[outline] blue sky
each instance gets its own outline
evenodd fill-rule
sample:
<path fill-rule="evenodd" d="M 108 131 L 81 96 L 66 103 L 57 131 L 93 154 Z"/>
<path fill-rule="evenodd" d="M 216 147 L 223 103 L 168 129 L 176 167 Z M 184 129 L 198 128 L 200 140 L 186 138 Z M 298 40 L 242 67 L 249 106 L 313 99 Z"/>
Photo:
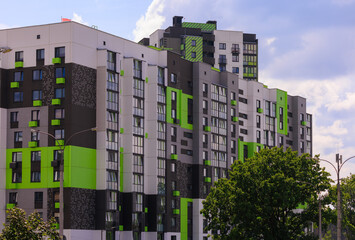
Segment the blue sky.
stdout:
<path fill-rule="evenodd" d="M 284 89 L 291 95 L 303 96 L 307 98 L 308 111 L 313 114 L 314 120 L 313 126 L 314 148 L 314 154 L 320 154 L 322 159 L 327 159 L 333 162 L 337 152 L 341 153 L 344 159 L 355 155 L 355 13 L 355 0 L 300 0 L 296 1 L 286 0 L 256 0 L 252 1 L 240 0 L 134 0 L 128 1 L 108 0 L 44 1 L 34 0 L 30 1 L 18 0 L 15 5 L 12 1 L 2 2 L 2 11 L 0 19 L 0 28 L 8 28 L 59 22 L 61 17 L 66 17 L 90 26 L 95 24 L 101 30 L 132 40 L 140 39 L 158 28 L 164 28 L 171 25 L 173 16 L 180 15 L 185 17 L 185 21 L 198 22 L 205 22 L 209 20 L 217 20 L 218 29 L 235 30 L 240 30 L 245 32 L 256 33 L 259 40 L 259 65 L 260 81 L 269 86 Z M 350 172 L 355 173 L 355 159 L 349 161 L 344 167 L 342 176 L 348 176 Z M 333 169 L 326 167 L 333 174 Z"/>

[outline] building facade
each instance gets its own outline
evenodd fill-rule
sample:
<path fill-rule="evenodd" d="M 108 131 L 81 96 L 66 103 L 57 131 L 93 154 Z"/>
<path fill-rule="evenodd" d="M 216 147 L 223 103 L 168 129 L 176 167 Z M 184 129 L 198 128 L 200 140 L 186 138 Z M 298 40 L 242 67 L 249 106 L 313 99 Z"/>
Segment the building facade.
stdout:
<path fill-rule="evenodd" d="M 27 212 L 38 211 L 45 220 L 51 217 L 59 217 L 59 161 L 62 153 L 59 146 L 64 144 L 64 233 L 68 239 L 182 239 L 208 239 L 204 228 L 205 222 L 200 212 L 202 204 L 214 182 L 228 176 L 228 170 L 234 161 L 246 159 L 264 147 L 283 146 L 299 151 L 312 153 L 312 116 L 306 112 L 306 98 L 291 96 L 279 89 L 271 89 L 257 81 L 257 76 L 241 78 L 229 70 L 236 66 L 245 67 L 240 60 L 229 66 L 229 59 L 238 53 L 241 57 L 248 56 L 238 49 L 247 46 L 251 42 L 258 43 L 254 35 L 246 35 L 240 32 L 218 31 L 213 28 L 213 32 L 179 39 L 170 50 L 149 47 L 73 22 L 60 23 L 4 30 L 0 30 L 0 45 L 9 48 L 10 52 L 0 53 L 0 119 L 1 135 L 7 137 L 0 140 L 0 221 L 5 222 L 5 210 L 15 206 L 21 207 Z M 187 49 L 193 44 L 204 52 L 197 62 L 189 57 L 195 51 Z M 225 50 L 227 60 L 224 69 L 215 56 Z M 207 49 L 199 43 L 212 38 L 214 43 Z M 227 37 L 225 49 L 213 50 L 223 42 Z M 257 67 L 257 59 L 251 59 L 251 66 Z M 189 33 L 193 27 L 179 27 Z M 209 51 L 215 55 L 203 54 Z M 87 131 L 93 128 L 97 131 Z"/>
<path fill-rule="evenodd" d="M 145 38 L 140 41 L 141 44 L 168 50 L 181 54 L 181 57 L 193 62 L 204 62 L 209 64 L 220 71 L 226 71 L 237 74 L 241 78 L 254 81 L 258 81 L 258 41 L 255 34 L 250 34 L 239 31 L 235 31 L 217 30 L 217 21 L 208 21 L 204 23 L 183 22 L 183 16 L 175 16 L 173 19 L 173 25 L 164 30 L 160 29 L 151 34 L 149 38 Z"/>

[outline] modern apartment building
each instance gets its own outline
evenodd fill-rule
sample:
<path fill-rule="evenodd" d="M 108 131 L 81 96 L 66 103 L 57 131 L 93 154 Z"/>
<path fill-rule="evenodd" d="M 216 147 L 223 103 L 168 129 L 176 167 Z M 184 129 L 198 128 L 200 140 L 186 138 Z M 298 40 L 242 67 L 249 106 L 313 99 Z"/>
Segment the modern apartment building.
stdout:
<path fill-rule="evenodd" d="M 139 42 L 142 44 L 169 50 L 181 54 L 181 57 L 193 62 L 203 62 L 207 63 L 221 71 L 226 71 L 237 74 L 241 78 L 254 81 L 258 81 L 258 41 L 255 34 L 250 34 L 239 31 L 235 31 L 217 30 L 217 21 L 208 21 L 204 23 L 183 22 L 183 16 L 175 16 L 173 19 L 173 25 L 164 30 L 160 29 L 151 34 L 149 38 L 144 38 Z"/>
<path fill-rule="evenodd" d="M 271 89 L 259 82 L 239 78 L 238 74 L 222 71 L 205 61 L 191 61 L 186 54 L 182 58 L 179 52 L 148 47 L 74 22 L 64 22 L 55 24 L 0 30 L 0 47 L 8 50 L 0 52 L 0 122 L 1 136 L 5 136 L 0 141 L 0 223 L 5 222 L 5 209 L 17 206 L 29 212 L 36 210 L 46 219 L 59 216 L 59 161 L 61 157 L 60 145 L 66 144 L 64 152 L 64 233 L 68 239 L 121 239 L 165 239 L 169 240 L 208 239 L 204 220 L 200 212 L 203 200 L 216 180 L 228 176 L 228 170 L 233 161 L 243 160 L 264 147 L 280 146 L 289 147 L 300 152 L 312 152 L 312 116 L 306 112 L 306 98 L 291 96 L 279 89 Z M 221 31 L 219 36 L 214 29 L 214 44 L 222 44 L 222 36 L 231 36 L 225 43 L 245 44 L 246 34 Z M 235 41 L 231 38 L 235 35 L 241 36 Z M 185 43 L 195 41 L 186 37 Z M 233 50 L 233 46 L 228 46 L 228 50 Z M 181 38 L 177 44 L 181 47 Z"/>

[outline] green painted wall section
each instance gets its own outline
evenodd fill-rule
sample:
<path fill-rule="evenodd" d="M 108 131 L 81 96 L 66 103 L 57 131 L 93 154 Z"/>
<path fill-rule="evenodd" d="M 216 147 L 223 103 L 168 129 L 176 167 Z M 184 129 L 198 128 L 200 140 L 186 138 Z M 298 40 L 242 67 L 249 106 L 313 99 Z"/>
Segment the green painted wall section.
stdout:
<path fill-rule="evenodd" d="M 188 238 L 188 202 L 193 202 L 193 200 L 189 198 L 181 198 L 180 201 L 180 228 L 181 240 L 187 240 Z"/>
<path fill-rule="evenodd" d="M 287 117 L 288 109 L 287 105 L 288 103 L 287 92 L 282 90 L 277 89 L 277 97 L 276 108 L 277 126 L 277 132 L 280 134 L 286 135 L 288 134 L 288 130 Z M 280 107 L 284 108 L 283 109 L 283 129 L 280 129 Z"/>
<path fill-rule="evenodd" d="M 191 130 L 193 130 L 193 125 L 188 123 L 188 99 L 193 99 L 193 96 L 191 95 L 186 94 L 182 93 L 182 90 L 169 87 L 167 87 L 166 90 L 166 121 L 169 123 L 174 124 L 173 118 L 171 116 L 171 111 L 172 107 L 171 102 L 171 96 L 172 92 L 176 92 L 176 119 L 180 120 L 180 121 L 179 125 L 183 128 Z"/>
<path fill-rule="evenodd" d="M 189 28 L 200 28 L 202 32 L 203 31 L 208 31 L 213 32 L 211 31 L 216 30 L 216 26 L 215 24 L 205 23 L 199 23 L 187 22 L 183 22 L 182 25 L 182 27 Z"/>
<path fill-rule="evenodd" d="M 53 150 L 59 150 L 59 147 L 40 147 L 36 148 L 28 148 L 6 149 L 6 189 L 19 189 L 42 188 L 55 188 L 59 187 L 59 182 L 53 182 L 53 167 L 50 166 L 54 158 Z M 96 150 L 92 149 L 74 146 L 68 146 L 65 148 L 64 159 L 64 187 L 71 187 L 89 189 L 96 189 Z M 12 152 L 22 152 L 22 183 L 12 183 L 12 169 L 8 167 L 12 161 Z M 31 151 L 41 151 L 41 182 L 31 182 Z"/>
<path fill-rule="evenodd" d="M 124 156 L 122 151 L 120 154 L 120 190 L 122 193 L 123 189 L 123 164 Z"/>
<path fill-rule="evenodd" d="M 260 146 L 262 150 L 264 147 L 264 145 L 262 144 L 257 143 L 253 142 L 244 142 L 239 139 L 238 140 L 238 159 L 242 161 L 244 161 L 244 146 L 246 145 L 248 148 L 248 156 L 246 156 L 246 158 L 250 158 L 250 157 L 254 156 L 254 155 L 257 150 L 257 146 Z"/>
<path fill-rule="evenodd" d="M 203 42 L 202 37 L 192 36 L 187 36 L 185 39 L 185 59 L 186 59 L 192 62 L 202 62 L 203 60 Z M 193 45 L 191 44 L 193 40 L 196 42 L 195 46 L 191 46 Z M 195 52 L 196 55 L 194 59 L 192 56 L 192 53 Z"/>

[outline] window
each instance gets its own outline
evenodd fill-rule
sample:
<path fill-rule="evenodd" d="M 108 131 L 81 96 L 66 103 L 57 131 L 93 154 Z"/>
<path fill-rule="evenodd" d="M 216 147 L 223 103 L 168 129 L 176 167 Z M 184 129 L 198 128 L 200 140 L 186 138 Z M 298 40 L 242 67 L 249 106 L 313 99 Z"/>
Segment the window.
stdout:
<path fill-rule="evenodd" d="M 196 52 L 191 52 L 191 58 L 196 58 Z"/>
<path fill-rule="evenodd" d="M 177 83 L 177 75 L 173 73 L 171 73 L 171 83 Z"/>
<path fill-rule="evenodd" d="M 176 101 L 176 97 L 177 93 L 174 91 L 172 91 L 171 94 L 171 99 L 172 101 Z"/>
<path fill-rule="evenodd" d="M 9 195 L 9 203 L 13 204 L 17 204 L 17 200 L 18 194 L 17 192 L 10 192 Z"/>
<path fill-rule="evenodd" d="M 248 133 L 247 129 L 242 129 L 241 127 L 240 132 L 240 133 L 245 134 L 247 135 Z"/>
<path fill-rule="evenodd" d="M 196 40 L 191 40 L 191 46 L 196 46 Z"/>
<path fill-rule="evenodd" d="M 14 139 L 15 143 L 18 142 L 22 142 L 23 138 L 22 137 L 22 131 L 18 132 L 15 132 L 14 135 Z"/>
<path fill-rule="evenodd" d="M 32 171 L 31 174 L 31 182 L 40 182 L 41 180 L 41 173 L 38 171 Z"/>
<path fill-rule="evenodd" d="M 33 101 L 37 100 L 41 100 L 42 98 L 42 91 L 40 90 L 33 90 L 32 93 L 32 99 Z"/>
<path fill-rule="evenodd" d="M 111 162 L 117 162 L 117 153 L 113 151 L 107 151 L 108 156 L 108 160 L 106 161 Z"/>
<path fill-rule="evenodd" d="M 233 53 L 232 58 L 232 62 L 239 62 L 239 55 L 234 55 Z"/>
<path fill-rule="evenodd" d="M 33 73 L 33 79 L 34 81 L 41 80 L 42 80 L 42 70 L 34 70 Z"/>
<path fill-rule="evenodd" d="M 65 109 L 61 108 L 59 109 L 55 109 L 54 112 L 54 118 L 57 119 L 64 119 L 65 117 Z"/>
<path fill-rule="evenodd" d="M 107 171 L 107 182 L 117 182 L 117 172 L 113 171 Z"/>
<path fill-rule="evenodd" d="M 39 138 L 40 134 L 39 132 L 31 132 L 31 141 L 39 141 L 40 140 L 40 136 Z"/>
<path fill-rule="evenodd" d="M 14 81 L 17 82 L 23 81 L 23 72 L 21 71 L 19 72 L 14 72 Z"/>
<path fill-rule="evenodd" d="M 58 139 L 64 139 L 64 129 L 59 129 L 55 130 L 55 138 Z"/>
<path fill-rule="evenodd" d="M 65 78 L 65 68 L 56 68 L 55 77 L 58 78 Z"/>
<path fill-rule="evenodd" d="M 15 62 L 20 62 L 18 61 L 23 62 L 23 51 L 19 51 L 15 52 Z"/>
<path fill-rule="evenodd" d="M 60 175 L 59 170 L 54 170 L 53 175 L 53 181 L 56 182 L 60 181 Z"/>
<path fill-rule="evenodd" d="M 177 146 L 175 145 L 171 145 L 171 154 L 176 154 L 177 152 Z"/>
<path fill-rule="evenodd" d="M 31 161 L 33 162 L 37 161 L 41 161 L 41 151 L 32 151 L 31 154 Z"/>
<path fill-rule="evenodd" d="M 232 67 L 232 73 L 239 73 L 239 67 Z"/>
<path fill-rule="evenodd" d="M 143 209 L 143 195 L 141 194 L 137 194 L 136 197 L 136 211 L 142 211 Z"/>
<path fill-rule="evenodd" d="M 55 90 L 55 98 L 65 98 L 65 88 L 58 88 L 56 89 Z"/>
<path fill-rule="evenodd" d="M 176 170 L 176 165 L 177 164 L 173 163 L 171 165 L 171 172 L 175 172 Z"/>
<path fill-rule="evenodd" d="M 12 162 L 22 162 L 22 152 L 13 152 L 12 155 Z"/>
<path fill-rule="evenodd" d="M 246 98 L 239 97 L 239 101 L 242 103 L 243 103 L 247 104 L 248 102 Z"/>
<path fill-rule="evenodd" d="M 203 93 L 207 93 L 208 91 L 208 85 L 205 83 L 202 84 L 202 89 Z"/>
<path fill-rule="evenodd" d="M 226 48 L 226 43 L 219 43 L 219 49 L 221 50 L 225 50 Z"/>
<path fill-rule="evenodd" d="M 133 62 L 134 64 L 133 69 L 134 67 L 133 71 L 134 69 L 134 77 L 137 78 L 141 79 L 142 77 L 142 62 L 137 60 L 134 60 Z"/>
<path fill-rule="evenodd" d="M 59 47 L 55 48 L 55 58 L 60 58 L 65 57 L 65 47 Z"/>
<path fill-rule="evenodd" d="M 22 173 L 20 172 L 13 172 L 12 175 L 12 182 L 15 183 L 21 183 L 22 181 Z"/>
<path fill-rule="evenodd" d="M 34 199 L 35 207 L 33 208 L 38 209 L 44 208 L 43 207 L 43 192 L 35 192 L 34 195 Z"/>
<path fill-rule="evenodd" d="M 44 60 L 44 53 L 45 53 L 44 49 L 37 49 L 36 52 L 36 58 L 37 62 L 39 60 Z"/>
<path fill-rule="evenodd" d="M 260 115 L 257 115 L 256 118 L 256 122 L 257 128 L 260 128 L 261 119 Z"/>
<path fill-rule="evenodd" d="M 256 132 L 257 143 L 261 143 L 261 133 L 258 129 Z"/>
<path fill-rule="evenodd" d="M 10 121 L 11 123 L 18 122 L 18 112 L 11 112 L 10 115 Z"/>

